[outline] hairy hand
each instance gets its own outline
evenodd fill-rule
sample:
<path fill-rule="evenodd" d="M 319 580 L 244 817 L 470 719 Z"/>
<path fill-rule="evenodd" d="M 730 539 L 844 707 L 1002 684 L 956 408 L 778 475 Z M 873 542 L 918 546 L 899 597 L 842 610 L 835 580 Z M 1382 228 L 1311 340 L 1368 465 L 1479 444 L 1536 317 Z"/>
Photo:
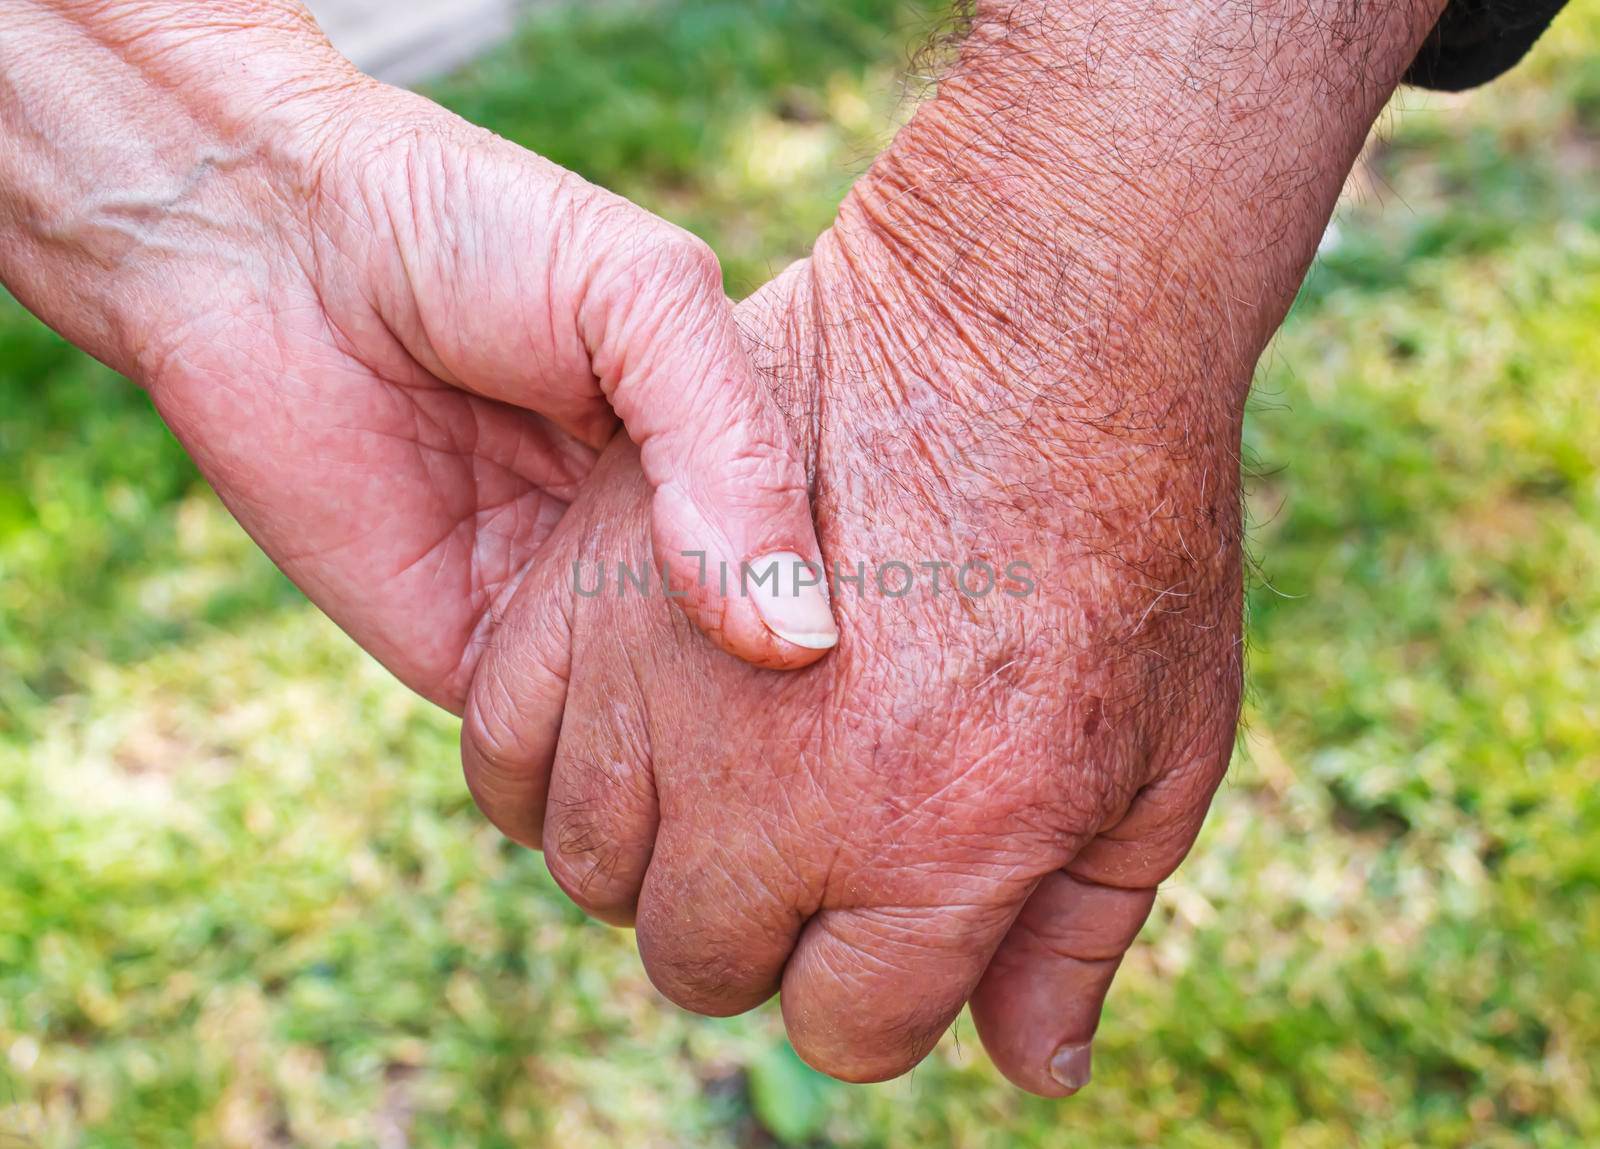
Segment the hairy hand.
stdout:
<path fill-rule="evenodd" d="M 865 585 L 837 584 L 842 643 L 830 661 L 783 679 L 736 664 L 690 636 L 665 600 L 619 585 L 614 568 L 648 556 L 644 493 L 629 449 L 615 448 L 549 542 L 541 573 L 525 582 L 474 683 L 463 741 L 469 780 L 482 807 L 511 836 L 545 848 L 552 874 L 581 905 L 609 922 L 637 922 L 640 950 L 654 983 L 681 1005 L 717 1015 L 750 1008 L 780 988 L 794 1046 L 820 1069 L 855 1080 L 892 1077 L 922 1058 L 972 993 L 981 1034 L 1001 1067 L 1024 1087 L 1057 1095 L 1082 1082 L 1102 996 L 1165 878 L 1187 851 L 1230 752 L 1239 689 L 1238 418 L 1226 402 L 1183 404 L 1147 379 L 1086 375 L 1060 354 L 1062 330 L 996 319 L 978 298 L 952 303 L 896 260 L 917 238 L 880 231 L 860 194 L 846 220 L 802 263 L 741 309 L 740 317 L 812 458 L 816 509 L 827 562 L 847 576 L 866 564 Z"/>
<path fill-rule="evenodd" d="M 1060 1096 L 1088 1080 L 1090 1042 L 1109 983 L 1164 880 L 1190 847 L 1229 756 L 1240 690 L 1239 440 L 1243 398 L 1253 363 L 1287 307 L 1366 129 L 1437 14 L 1438 0 L 1161 6 L 1135 0 L 980 0 L 953 73 L 857 188 L 813 254 L 740 309 L 741 323 L 808 456 L 820 537 L 831 570 L 869 568 L 865 587 L 838 581 L 841 646 L 829 661 L 784 679 L 732 663 L 687 632 L 664 601 L 610 582 L 593 598 L 597 568 L 641 562 L 645 494 L 626 448 L 611 451 L 523 584 L 472 686 L 462 750 L 477 801 L 510 836 L 545 849 L 552 873 L 580 904 L 607 921 L 636 923 L 646 969 L 669 998 L 706 1013 L 745 1010 L 780 989 L 792 1042 L 813 1065 L 848 1079 L 891 1077 L 924 1055 L 970 995 L 980 1034 L 1002 1071 L 1029 1090 Z M 1021 562 L 1033 593 L 975 592 Z"/>

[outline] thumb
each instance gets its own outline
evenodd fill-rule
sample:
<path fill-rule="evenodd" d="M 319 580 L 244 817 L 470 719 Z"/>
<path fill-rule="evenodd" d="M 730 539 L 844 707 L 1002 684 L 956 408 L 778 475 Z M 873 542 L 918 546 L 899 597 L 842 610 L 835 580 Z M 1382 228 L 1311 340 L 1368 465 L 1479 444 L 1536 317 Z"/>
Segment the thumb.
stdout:
<path fill-rule="evenodd" d="M 993 959 L 971 1000 L 974 1023 L 996 1066 L 1016 1085 L 1043 1096 L 1067 1096 L 1086 1086 L 1090 1080 L 1092 1040 L 1099 1023 L 1102 1006 L 1123 957 L 1150 912 L 1157 891 L 1097 885 L 1062 870 L 1047 876 L 1032 894 Z"/>
<path fill-rule="evenodd" d="M 996 953 L 970 1001 L 974 1023 L 997 1068 L 1016 1085 L 1040 1095 L 1058 1097 L 1075 1093 L 1090 1082 L 1093 1040 L 1107 995 L 1123 959 L 1153 909 L 1158 887 L 1175 870 L 1193 844 L 1229 757 L 1232 710 L 1229 723 L 1214 724 L 1212 742 L 1200 742 L 1178 768 L 1159 771 L 1157 780 L 1146 785 L 1117 824 L 1090 841 L 1063 870 L 1048 875 L 1037 885 Z"/>
<path fill-rule="evenodd" d="M 689 616 L 727 652 L 763 666 L 796 668 L 815 661 L 836 642 L 801 462 L 776 403 L 744 352 L 717 261 L 705 244 L 681 229 L 551 163 L 452 119 L 444 130 L 417 136 L 365 178 L 377 179 L 383 219 L 394 222 L 375 246 L 364 231 L 349 243 L 367 242 L 380 276 L 356 286 L 416 362 L 441 382 L 537 413 L 592 448 L 604 447 L 619 416 L 640 451 L 653 496 L 657 580 L 663 565 Z M 465 420 L 444 430 L 470 439 L 486 430 Z"/>
<path fill-rule="evenodd" d="M 725 651 L 758 665 L 793 669 L 813 662 L 838 642 L 820 550 L 812 519 L 804 468 L 775 399 L 745 353 L 716 258 L 703 241 L 642 211 L 624 227 L 607 226 L 608 242 L 587 252 L 589 279 L 576 318 L 602 390 L 638 448 L 653 495 L 652 516 L 655 559 L 680 606 Z"/>

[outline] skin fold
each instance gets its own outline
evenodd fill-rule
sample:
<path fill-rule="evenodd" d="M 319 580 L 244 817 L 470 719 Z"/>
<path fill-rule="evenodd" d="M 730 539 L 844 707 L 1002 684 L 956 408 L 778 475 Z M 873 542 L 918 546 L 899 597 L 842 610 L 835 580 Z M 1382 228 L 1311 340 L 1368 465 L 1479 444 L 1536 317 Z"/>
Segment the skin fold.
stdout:
<path fill-rule="evenodd" d="M 841 644 L 822 664 L 782 678 L 732 661 L 695 636 L 661 597 L 573 592 L 572 563 L 637 563 L 648 554 L 647 497 L 630 444 L 609 448 L 519 587 L 474 679 L 462 737 L 468 781 L 485 813 L 516 840 L 544 848 L 555 879 L 593 915 L 637 928 L 640 953 L 656 986 L 685 1007 L 717 1015 L 748 1009 L 778 991 L 794 1047 L 817 1068 L 854 1081 L 889 1078 L 915 1065 L 970 997 L 979 1033 L 999 1068 L 1024 1089 L 1059 1097 L 1089 1080 L 1089 1044 L 1117 964 L 1197 832 L 1231 751 L 1241 684 L 1239 426 L 1252 367 L 1285 313 L 1366 133 L 1439 11 L 1439 3 L 1280 2 L 1203 5 L 1097 0 L 1086 4 L 981 3 L 942 87 L 854 190 L 812 254 L 738 309 L 741 328 L 804 453 L 826 561 L 1027 561 L 1038 585 L 1032 596 L 837 592 Z"/>
<path fill-rule="evenodd" d="M 681 585 L 697 568 L 682 552 L 700 549 L 736 562 L 778 552 L 818 555 L 798 454 L 739 342 L 715 257 L 697 238 L 416 96 L 370 81 L 335 53 L 297 2 L 123 3 L 0 1 L 0 278 L 45 322 L 143 386 L 242 525 L 321 608 L 416 691 L 457 713 L 495 615 L 622 421 L 655 487 L 652 528 Z M 706 593 L 677 601 L 725 650 L 767 666 L 807 665 L 832 641 L 822 632 L 801 646 L 777 636 L 755 600 L 724 601 Z M 814 611 L 789 630 L 832 631 L 821 600 Z"/>

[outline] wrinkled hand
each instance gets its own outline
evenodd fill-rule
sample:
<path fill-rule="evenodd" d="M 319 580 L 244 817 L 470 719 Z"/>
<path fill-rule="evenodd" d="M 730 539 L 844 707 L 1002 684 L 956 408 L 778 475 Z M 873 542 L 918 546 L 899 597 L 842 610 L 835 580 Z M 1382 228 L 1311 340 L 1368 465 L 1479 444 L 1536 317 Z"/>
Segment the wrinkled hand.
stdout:
<path fill-rule="evenodd" d="M 1027 564 L 1037 592 L 1021 597 L 932 590 L 925 572 L 907 597 L 840 585 L 841 646 L 826 662 L 782 678 L 721 658 L 656 598 L 575 595 L 567 570 L 645 555 L 645 491 L 626 446 L 612 448 L 525 580 L 472 685 L 462 743 L 469 784 L 488 815 L 517 840 L 545 847 L 551 871 L 579 903 L 607 921 L 634 922 L 648 973 L 673 1000 L 710 1014 L 745 1010 L 780 988 L 792 1042 L 811 1063 L 845 1078 L 887 1078 L 926 1054 L 970 994 L 978 1029 L 999 1067 L 1024 1088 L 1059 1096 L 1088 1079 L 1088 1044 L 1112 976 L 1165 878 L 1189 849 L 1228 758 L 1240 694 L 1239 430 L 1250 371 L 1295 294 L 1366 132 L 1438 17 L 1442 0 L 1395 0 L 1352 8 L 1338 0 L 1160 6 L 1137 0 L 980 0 L 941 88 L 853 192 L 813 255 L 739 310 L 741 322 L 807 456 L 824 555 L 850 573 L 858 562 Z"/>
<path fill-rule="evenodd" d="M 970 995 L 981 1036 L 1002 1070 L 1025 1088 L 1058 1096 L 1083 1083 L 1101 1002 L 1161 883 L 1189 849 L 1230 752 L 1240 689 L 1238 406 L 1220 396 L 1171 393 L 1152 377 L 1090 369 L 1070 331 L 1094 318 L 1030 304 L 977 258 L 939 284 L 918 277 L 938 254 L 891 222 L 898 178 L 883 162 L 815 251 L 738 312 L 810 461 L 826 561 L 849 572 L 868 563 L 866 588 L 841 584 L 835 598 L 843 639 L 830 660 L 783 678 L 733 663 L 690 634 L 662 598 L 619 592 L 614 575 L 600 597 L 573 594 L 572 564 L 592 592 L 601 567 L 648 556 L 645 491 L 626 445 L 608 452 L 513 604 L 473 687 L 463 740 L 469 782 L 484 811 L 512 838 L 545 849 L 552 874 L 580 905 L 608 922 L 637 924 L 640 953 L 655 985 L 680 1005 L 714 1015 L 747 1010 L 780 989 L 792 1043 L 816 1067 L 855 1080 L 901 1074 L 927 1053 Z M 884 595 L 872 572 L 890 562 L 947 562 L 937 595 L 927 568 L 905 598 Z M 978 566 L 956 587 L 967 561 L 1000 573 L 990 594 Z M 1025 562 L 1034 593 L 1002 572 Z M 891 593 L 907 582 L 898 568 L 885 578 Z"/>
<path fill-rule="evenodd" d="M 152 390 L 158 404 L 245 526 L 338 622 L 421 692 L 457 707 L 488 620 L 566 508 L 621 417 L 638 443 L 653 492 L 655 553 L 681 574 L 697 567 L 691 551 L 735 563 L 775 553 L 817 554 L 801 469 L 776 410 L 758 387 L 737 337 L 716 259 L 701 241 L 546 162 L 403 93 L 385 89 L 364 97 L 382 102 L 360 118 L 381 127 L 334 140 L 310 200 L 311 230 L 299 257 L 274 252 L 276 283 L 150 347 Z M 832 618 L 803 604 L 779 637 L 763 621 L 759 600 L 704 595 L 685 606 L 729 650 L 771 666 L 805 664 L 831 643 Z M 277 378 L 268 389 L 240 384 L 265 370 Z"/>
<path fill-rule="evenodd" d="M 415 690 L 459 711 L 485 632 L 620 423 L 641 447 L 658 553 L 679 574 L 697 568 L 688 551 L 735 563 L 782 552 L 818 557 L 800 462 L 738 339 L 715 256 L 693 236 L 414 95 L 373 83 L 336 58 L 298 5 L 279 0 L 230 0 L 204 11 L 63 3 L 27 9 L 0 52 L 0 140 L 19 144 L 0 166 L 0 271 L 45 319 L 140 382 L 238 519 L 311 598 Z M 680 603 L 725 650 L 766 666 L 804 666 L 834 642 L 835 630 L 824 600 L 725 599 L 710 590 Z M 42 141 L 30 117 L 56 124 Z"/>

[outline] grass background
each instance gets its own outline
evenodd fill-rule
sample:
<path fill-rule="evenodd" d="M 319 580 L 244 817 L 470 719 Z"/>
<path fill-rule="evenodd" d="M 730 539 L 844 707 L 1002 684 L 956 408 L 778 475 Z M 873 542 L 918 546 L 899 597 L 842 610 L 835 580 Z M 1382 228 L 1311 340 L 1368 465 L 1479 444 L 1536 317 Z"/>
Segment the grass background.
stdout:
<path fill-rule="evenodd" d="M 1111 999 L 1092 1089 L 1068 1105 L 1029 1100 L 998 1081 L 964 1021 L 914 1076 L 877 1087 L 839 1087 L 797 1064 L 771 1008 L 729 1022 L 694 1019 L 662 1003 L 639 972 L 630 936 L 588 923 L 559 896 L 537 856 L 506 847 L 474 812 L 459 781 L 453 722 L 407 696 L 306 605 L 232 525 L 135 390 L 73 351 L 0 296 L 0 1143 L 53 1147 L 838 1146 L 1592 1146 L 1600 1143 L 1600 83 L 1600 0 L 1576 0 L 1529 62 L 1508 79 L 1462 98 L 1407 94 L 1372 148 L 1294 314 L 1264 366 L 1248 430 L 1254 553 L 1248 734 L 1196 854 L 1169 887 Z M 749 290 L 803 249 L 909 101 L 900 78 L 942 0 L 661 0 L 543 16 L 505 49 L 435 90 L 460 111 L 696 229 L 720 250 L 734 291 Z"/>

